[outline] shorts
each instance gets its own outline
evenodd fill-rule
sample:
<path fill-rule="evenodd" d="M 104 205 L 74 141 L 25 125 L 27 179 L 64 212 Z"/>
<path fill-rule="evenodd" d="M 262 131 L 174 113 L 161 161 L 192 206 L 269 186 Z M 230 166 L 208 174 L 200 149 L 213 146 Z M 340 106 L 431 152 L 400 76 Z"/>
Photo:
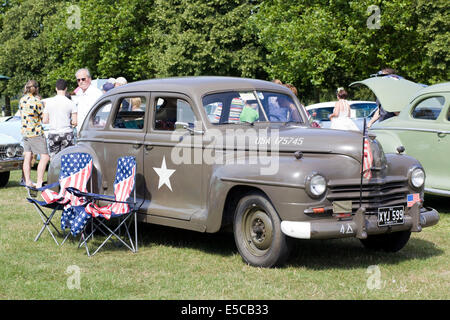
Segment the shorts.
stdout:
<path fill-rule="evenodd" d="M 48 145 L 50 153 L 50 157 L 52 158 L 59 152 L 65 148 L 74 145 L 74 133 L 72 132 L 68 132 L 64 133 L 59 133 L 53 134 L 49 133 L 48 136 Z"/>
<path fill-rule="evenodd" d="M 23 138 L 24 144 L 23 143 L 24 151 L 25 152 L 31 152 L 34 154 L 48 154 L 47 142 L 46 141 L 45 136 L 41 135 L 43 136 L 29 137 L 25 137 Z"/>

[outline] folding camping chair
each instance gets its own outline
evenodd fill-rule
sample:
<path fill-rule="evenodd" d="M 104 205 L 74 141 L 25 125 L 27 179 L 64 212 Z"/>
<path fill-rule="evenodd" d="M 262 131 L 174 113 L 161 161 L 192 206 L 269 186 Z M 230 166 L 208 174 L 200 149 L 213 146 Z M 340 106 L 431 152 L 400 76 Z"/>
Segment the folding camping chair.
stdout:
<path fill-rule="evenodd" d="M 59 244 L 49 226 L 52 226 L 59 236 L 62 235 L 51 221 L 57 211 L 63 210 L 61 221 L 61 228 L 64 232 L 66 228 L 70 224 L 71 218 L 70 214 L 74 205 L 78 206 L 83 204 L 83 200 L 66 191 L 68 187 L 74 187 L 87 193 L 86 187 L 91 175 L 93 162 L 91 156 L 86 153 L 71 153 L 62 156 L 60 173 L 58 182 L 39 188 L 34 188 L 27 185 L 28 195 L 27 201 L 34 205 L 43 222 L 43 226 L 33 241 L 37 242 L 46 228 L 58 246 Z M 44 201 L 39 201 L 32 196 L 32 193 L 41 191 L 41 195 Z M 52 209 L 51 214 L 47 216 L 42 208 Z M 58 193 L 50 189 L 59 185 L 61 190 Z M 67 238 L 68 234 L 60 245 L 62 245 Z"/>
<path fill-rule="evenodd" d="M 130 156 L 122 157 L 117 160 L 117 169 L 114 184 L 114 197 L 105 195 L 83 192 L 74 188 L 68 188 L 67 191 L 78 197 L 83 198 L 88 204 L 84 206 L 74 206 L 73 208 L 76 212 L 76 216 L 75 221 L 71 228 L 71 233 L 75 236 L 81 232 L 84 239 L 78 246 L 84 245 L 88 256 L 94 256 L 109 240 L 113 241 L 113 236 L 134 253 L 138 251 L 137 242 L 137 220 L 136 193 L 135 186 L 136 164 L 135 157 Z M 87 243 L 93 236 L 96 231 L 100 231 L 106 238 L 95 250 L 91 255 Z M 91 217 L 92 228 L 87 235 L 86 229 L 87 222 Z M 111 220 L 118 220 L 118 224 L 111 228 L 107 222 Z M 98 201 L 104 201 L 111 203 L 101 207 L 94 203 Z M 134 242 L 130 232 L 130 228 L 134 218 Z M 133 191 L 133 202 L 127 201 L 130 197 Z M 122 229 L 124 230 L 124 240 L 121 233 Z"/>

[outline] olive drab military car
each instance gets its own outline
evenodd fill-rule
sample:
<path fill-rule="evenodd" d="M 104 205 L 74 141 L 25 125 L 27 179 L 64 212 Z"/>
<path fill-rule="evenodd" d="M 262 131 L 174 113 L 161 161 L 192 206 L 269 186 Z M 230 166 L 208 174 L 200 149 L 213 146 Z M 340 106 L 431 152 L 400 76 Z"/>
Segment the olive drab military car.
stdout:
<path fill-rule="evenodd" d="M 306 111 L 293 93 L 284 86 L 260 80 L 224 77 L 185 77 L 140 81 L 116 88 L 103 95 L 95 104 L 82 125 L 76 146 L 63 150 L 51 163 L 48 176 L 50 183 L 58 180 L 61 155 L 73 152 L 87 152 L 93 156 L 92 192 L 113 196 L 113 183 L 117 158 L 128 154 L 137 158 L 137 174 L 136 187 L 140 221 L 202 232 L 213 233 L 232 226 L 237 248 L 245 262 L 253 266 L 268 267 L 282 265 L 286 260 L 294 239 L 326 239 L 352 237 L 359 238 L 365 247 L 393 252 L 401 249 L 407 242 L 412 232 L 417 232 L 438 222 L 439 216 L 435 209 L 423 207 L 423 193 L 425 174 L 421 165 L 415 158 L 402 154 L 385 154 L 373 135 L 367 141 L 372 159 L 368 168 L 363 165 L 363 135 L 359 132 L 314 128 L 309 123 Z"/>

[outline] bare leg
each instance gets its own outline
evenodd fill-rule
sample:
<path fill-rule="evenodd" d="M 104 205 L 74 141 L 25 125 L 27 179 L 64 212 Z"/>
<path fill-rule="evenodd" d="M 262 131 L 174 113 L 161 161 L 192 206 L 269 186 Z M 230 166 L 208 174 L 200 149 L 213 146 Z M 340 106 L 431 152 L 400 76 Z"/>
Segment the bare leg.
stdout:
<path fill-rule="evenodd" d="M 37 188 L 41 188 L 43 183 L 43 179 L 47 164 L 48 164 L 50 158 L 48 154 L 41 154 L 40 156 L 40 160 L 37 169 L 37 181 L 36 186 Z"/>
<path fill-rule="evenodd" d="M 24 155 L 23 169 L 24 181 L 27 186 L 32 186 L 33 184 L 31 180 L 31 168 L 32 152 L 25 152 Z"/>

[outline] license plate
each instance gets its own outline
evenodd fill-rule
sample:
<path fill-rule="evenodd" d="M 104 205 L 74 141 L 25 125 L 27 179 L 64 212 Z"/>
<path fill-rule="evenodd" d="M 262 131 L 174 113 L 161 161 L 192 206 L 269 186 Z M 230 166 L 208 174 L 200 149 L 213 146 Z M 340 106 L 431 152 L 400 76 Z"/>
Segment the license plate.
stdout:
<path fill-rule="evenodd" d="M 391 207 L 379 208 L 378 211 L 378 225 L 379 227 L 396 225 L 404 224 L 404 206 L 394 206 L 396 207 Z"/>

